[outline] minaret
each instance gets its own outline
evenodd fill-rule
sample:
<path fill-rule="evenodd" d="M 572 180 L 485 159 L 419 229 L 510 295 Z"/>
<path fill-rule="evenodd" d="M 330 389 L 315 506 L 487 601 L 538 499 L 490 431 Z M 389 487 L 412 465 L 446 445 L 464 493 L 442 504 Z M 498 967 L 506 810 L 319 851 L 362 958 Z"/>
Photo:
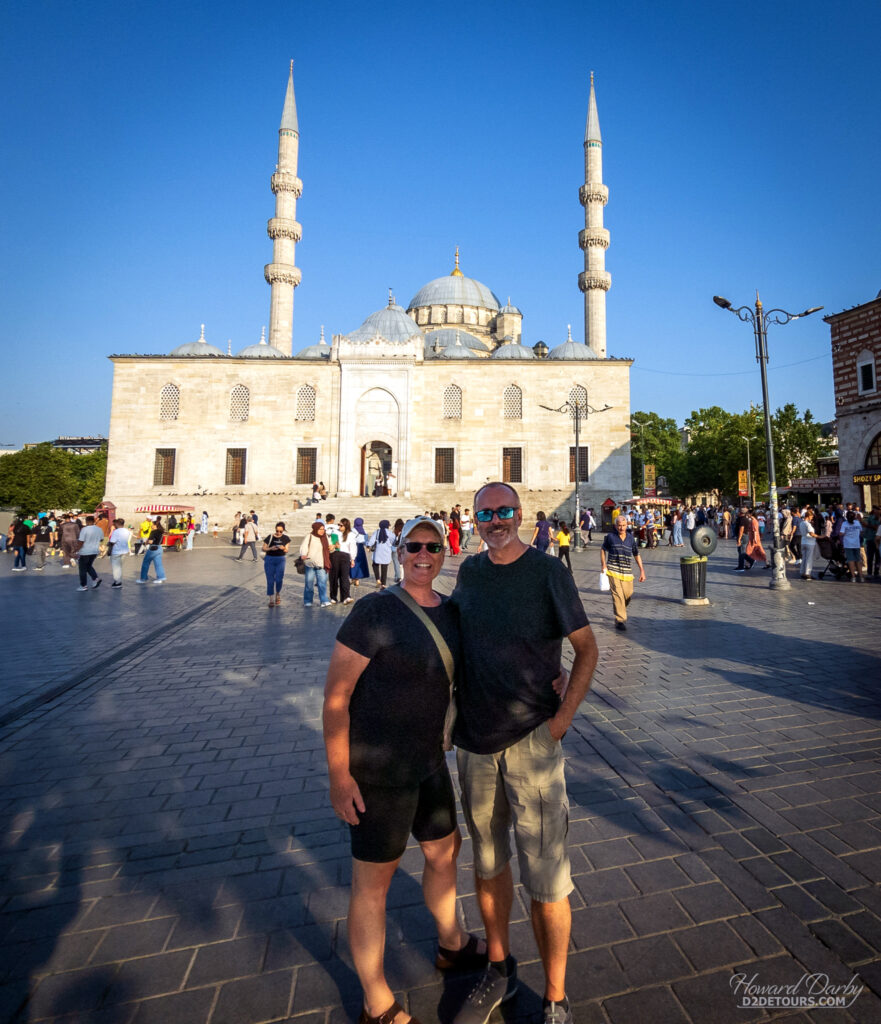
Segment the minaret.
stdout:
<path fill-rule="evenodd" d="M 287 355 L 292 355 L 294 289 L 301 281 L 301 272 L 295 265 L 295 247 L 301 236 L 301 226 L 296 220 L 296 202 L 302 192 L 302 182 L 297 176 L 299 134 L 293 80 L 293 61 L 291 61 L 289 77 L 279 132 L 278 159 L 276 170 L 271 179 L 271 188 L 276 197 L 274 217 L 268 221 L 267 232 L 273 243 L 273 261 L 264 268 L 265 279 L 271 287 L 270 324 L 269 343 Z"/>
<path fill-rule="evenodd" d="M 579 234 L 579 244 L 584 253 L 584 271 L 579 275 L 578 284 L 584 295 L 585 343 L 601 358 L 606 358 L 606 328 L 605 295 L 611 284 L 611 275 L 605 271 L 605 252 L 609 244 L 609 232 L 603 226 L 603 209 L 608 200 L 608 188 L 602 183 L 602 143 L 594 87 L 593 72 L 591 72 L 589 106 L 584 143 L 585 159 L 585 183 L 580 189 L 580 201 L 585 209 L 585 228 Z"/>

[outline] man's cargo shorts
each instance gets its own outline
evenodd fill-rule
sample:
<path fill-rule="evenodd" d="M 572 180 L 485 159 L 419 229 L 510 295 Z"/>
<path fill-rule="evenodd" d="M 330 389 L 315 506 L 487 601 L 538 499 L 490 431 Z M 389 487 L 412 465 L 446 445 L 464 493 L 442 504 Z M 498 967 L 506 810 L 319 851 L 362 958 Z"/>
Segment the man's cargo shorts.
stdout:
<path fill-rule="evenodd" d="M 562 743 L 553 740 L 546 721 L 512 746 L 494 754 L 476 754 L 458 748 L 457 759 L 463 809 L 473 844 L 475 870 L 479 878 L 491 879 L 500 873 L 512 858 L 509 829 L 513 823 L 521 881 L 532 900 L 543 902 L 555 902 L 567 897 L 573 888 L 567 844 L 569 807 L 565 784 Z"/>

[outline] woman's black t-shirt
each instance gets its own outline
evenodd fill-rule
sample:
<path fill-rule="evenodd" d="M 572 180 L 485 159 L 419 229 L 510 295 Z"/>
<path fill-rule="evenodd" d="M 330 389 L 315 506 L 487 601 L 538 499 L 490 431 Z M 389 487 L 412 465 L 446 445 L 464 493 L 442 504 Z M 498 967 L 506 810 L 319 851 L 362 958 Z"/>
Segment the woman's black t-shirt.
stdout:
<path fill-rule="evenodd" d="M 393 593 L 383 591 L 358 600 L 337 634 L 338 642 L 371 660 L 356 684 L 350 702 L 350 772 L 356 780 L 382 786 L 401 787 L 417 785 L 434 772 L 443 761 L 442 737 L 444 720 L 449 701 L 449 680 L 436 644 L 422 623 Z M 446 597 L 442 597 L 440 606 L 423 609 L 440 632 L 458 662 L 458 632 L 456 616 Z"/>
<path fill-rule="evenodd" d="M 264 538 L 263 543 L 269 546 L 266 552 L 266 557 L 284 557 L 285 553 L 282 547 L 290 544 L 290 539 L 285 533 L 279 536 L 274 533 Z"/>

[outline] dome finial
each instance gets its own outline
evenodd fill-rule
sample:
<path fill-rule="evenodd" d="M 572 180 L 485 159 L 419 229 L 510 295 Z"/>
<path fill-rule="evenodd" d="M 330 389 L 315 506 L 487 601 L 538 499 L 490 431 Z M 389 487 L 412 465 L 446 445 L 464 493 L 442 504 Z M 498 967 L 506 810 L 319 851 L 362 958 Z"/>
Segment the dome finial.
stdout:
<path fill-rule="evenodd" d="M 320 330 L 320 336 L 319 345 L 326 345 L 324 329 L 324 325 L 322 323 Z"/>
<path fill-rule="evenodd" d="M 567 324 L 567 342 L 572 342 L 571 329 L 571 324 Z"/>
<path fill-rule="evenodd" d="M 395 300 L 393 292 L 393 288 L 389 287 L 388 292 L 388 305 L 391 309 L 395 304 Z"/>
<path fill-rule="evenodd" d="M 264 324 L 261 331 L 261 336 L 259 344 L 266 345 L 266 340 L 265 336 L 266 328 Z"/>
<path fill-rule="evenodd" d="M 230 357 L 232 355 L 231 344 L 231 339 L 228 339 L 228 349 L 227 353 Z"/>
<path fill-rule="evenodd" d="M 454 268 L 450 276 L 457 276 L 461 277 L 464 276 L 461 271 L 459 267 L 459 248 L 460 247 L 456 246 L 455 251 Z"/>
<path fill-rule="evenodd" d="M 203 343 L 206 343 L 205 334 L 205 325 L 204 322 L 201 326 L 201 331 L 200 336 L 198 340 Z"/>

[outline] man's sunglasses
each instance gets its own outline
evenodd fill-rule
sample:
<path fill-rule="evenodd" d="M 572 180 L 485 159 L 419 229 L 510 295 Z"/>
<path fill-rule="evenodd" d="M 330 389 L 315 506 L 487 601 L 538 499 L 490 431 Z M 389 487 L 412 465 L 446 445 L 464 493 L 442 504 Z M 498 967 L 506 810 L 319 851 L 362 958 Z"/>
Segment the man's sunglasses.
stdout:
<path fill-rule="evenodd" d="M 444 550 L 444 545 L 439 542 L 423 542 L 407 541 L 404 545 L 408 553 L 415 554 L 419 552 L 424 548 L 431 554 L 437 554 Z"/>
<path fill-rule="evenodd" d="M 495 514 L 501 520 L 509 520 L 513 518 L 516 508 L 511 506 L 502 506 L 494 509 L 483 509 L 475 511 L 475 517 L 478 522 L 485 523 L 491 522 Z"/>

